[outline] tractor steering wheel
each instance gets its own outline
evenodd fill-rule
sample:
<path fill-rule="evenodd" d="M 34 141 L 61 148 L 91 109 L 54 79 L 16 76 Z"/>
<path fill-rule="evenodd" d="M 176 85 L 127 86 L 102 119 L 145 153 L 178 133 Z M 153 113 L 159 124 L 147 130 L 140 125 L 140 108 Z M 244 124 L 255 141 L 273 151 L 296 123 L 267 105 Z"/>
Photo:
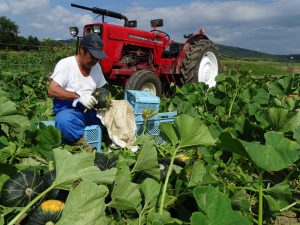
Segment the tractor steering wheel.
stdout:
<path fill-rule="evenodd" d="M 169 35 L 165 32 L 160 30 L 152 30 L 149 32 L 158 33 L 162 33 L 164 37 L 168 40 L 170 40 L 171 39 Z"/>

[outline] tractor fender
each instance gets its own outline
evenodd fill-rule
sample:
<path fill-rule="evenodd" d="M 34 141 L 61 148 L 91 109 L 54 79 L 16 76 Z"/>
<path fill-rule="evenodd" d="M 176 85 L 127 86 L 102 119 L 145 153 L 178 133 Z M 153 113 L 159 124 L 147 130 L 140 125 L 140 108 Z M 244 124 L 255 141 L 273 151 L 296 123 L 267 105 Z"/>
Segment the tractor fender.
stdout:
<path fill-rule="evenodd" d="M 198 33 L 199 34 L 196 34 L 187 39 L 187 40 L 182 48 L 182 50 L 179 54 L 177 58 L 176 68 L 175 70 L 175 74 L 179 74 L 182 66 L 183 60 L 184 60 L 186 56 L 186 52 L 189 50 L 189 46 L 191 42 L 192 43 L 201 39 L 208 40 L 210 39 L 206 36 L 206 35 Z"/>

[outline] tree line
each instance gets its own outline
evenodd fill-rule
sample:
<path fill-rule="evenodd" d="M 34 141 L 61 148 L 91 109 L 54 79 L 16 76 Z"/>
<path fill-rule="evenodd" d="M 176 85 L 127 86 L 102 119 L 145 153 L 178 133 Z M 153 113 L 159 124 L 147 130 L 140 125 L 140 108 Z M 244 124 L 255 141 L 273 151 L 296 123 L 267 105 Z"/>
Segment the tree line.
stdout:
<path fill-rule="evenodd" d="M 38 50 L 42 47 L 47 47 L 64 45 L 63 44 L 62 42 L 49 39 L 40 40 L 36 37 L 31 35 L 27 37 L 19 36 L 19 27 L 15 22 L 4 16 L 0 16 L 0 50 L 13 50 L 17 51 L 22 50 Z"/>

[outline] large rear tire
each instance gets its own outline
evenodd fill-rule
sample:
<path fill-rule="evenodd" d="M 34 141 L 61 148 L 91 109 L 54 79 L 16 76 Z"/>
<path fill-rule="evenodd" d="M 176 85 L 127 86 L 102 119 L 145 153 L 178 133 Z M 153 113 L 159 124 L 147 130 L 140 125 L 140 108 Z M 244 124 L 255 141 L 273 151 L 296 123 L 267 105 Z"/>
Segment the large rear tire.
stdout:
<path fill-rule="evenodd" d="M 181 67 L 181 72 L 183 76 L 184 83 L 197 82 L 202 82 L 206 83 L 210 88 L 216 85 L 215 79 L 218 74 L 221 70 L 220 62 L 220 58 L 217 50 L 215 46 L 212 41 L 208 40 L 199 40 L 190 44 L 189 49 L 186 54 L 186 58 L 184 59 L 182 69 Z"/>
<path fill-rule="evenodd" d="M 145 70 L 140 70 L 142 71 L 138 71 L 131 76 L 128 81 L 125 88 L 127 90 L 141 90 L 149 92 L 154 95 L 161 97 L 162 91 L 161 82 L 159 78 L 151 71 Z"/>

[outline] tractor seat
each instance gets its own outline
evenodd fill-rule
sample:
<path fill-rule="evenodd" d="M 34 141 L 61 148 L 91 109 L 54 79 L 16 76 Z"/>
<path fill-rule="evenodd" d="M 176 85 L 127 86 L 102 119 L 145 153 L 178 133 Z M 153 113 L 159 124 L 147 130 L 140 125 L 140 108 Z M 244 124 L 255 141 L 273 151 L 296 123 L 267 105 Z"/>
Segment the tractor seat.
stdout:
<path fill-rule="evenodd" d="M 170 44 L 164 51 L 162 55 L 162 58 L 176 58 L 181 50 L 183 45 L 182 43 L 181 43 L 174 42 Z"/>

